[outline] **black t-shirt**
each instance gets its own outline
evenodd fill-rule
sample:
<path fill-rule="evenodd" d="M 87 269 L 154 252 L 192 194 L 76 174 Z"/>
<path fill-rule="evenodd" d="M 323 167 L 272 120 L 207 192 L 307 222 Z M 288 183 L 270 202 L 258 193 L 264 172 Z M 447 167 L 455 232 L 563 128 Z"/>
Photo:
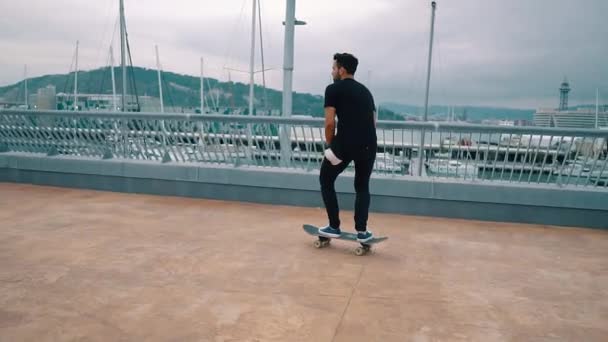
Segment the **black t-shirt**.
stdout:
<path fill-rule="evenodd" d="M 327 86 L 325 93 L 324 107 L 335 107 L 338 120 L 338 130 L 336 135 L 332 141 L 332 149 L 339 158 L 345 153 L 357 153 L 366 148 L 376 148 L 377 140 L 374 119 L 375 104 L 371 92 L 362 84 L 351 78 L 347 78 Z"/>

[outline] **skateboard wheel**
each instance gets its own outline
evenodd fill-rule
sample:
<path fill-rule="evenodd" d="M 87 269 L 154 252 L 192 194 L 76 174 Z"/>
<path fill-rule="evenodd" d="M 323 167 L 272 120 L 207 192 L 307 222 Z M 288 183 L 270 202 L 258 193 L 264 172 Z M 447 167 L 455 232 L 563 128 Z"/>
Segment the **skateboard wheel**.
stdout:
<path fill-rule="evenodd" d="M 313 247 L 319 248 L 323 247 L 323 242 L 322 242 L 319 240 L 315 241 L 314 241 L 313 245 L 315 246 Z"/>
<path fill-rule="evenodd" d="M 363 247 L 358 247 L 355 249 L 355 253 L 357 256 L 361 256 L 364 255 L 367 251 L 369 249 L 367 249 Z"/>
<path fill-rule="evenodd" d="M 328 239 L 323 241 L 322 242 L 322 246 L 324 247 L 329 245 L 330 244 L 330 240 Z"/>

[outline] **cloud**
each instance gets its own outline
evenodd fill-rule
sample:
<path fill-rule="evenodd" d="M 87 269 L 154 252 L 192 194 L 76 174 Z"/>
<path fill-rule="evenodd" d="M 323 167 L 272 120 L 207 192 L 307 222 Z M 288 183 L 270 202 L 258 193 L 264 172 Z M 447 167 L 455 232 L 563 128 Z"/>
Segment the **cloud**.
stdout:
<path fill-rule="evenodd" d="M 572 84 L 571 103 L 593 102 L 596 86 L 608 95 L 608 68 L 606 64 L 608 28 L 605 21 L 608 5 L 606 0 L 510 0 L 438 1 L 431 85 L 431 104 L 476 104 L 521 107 L 553 106 L 557 104 L 559 84 L 566 75 Z M 299 0 L 295 15 L 309 24 L 296 28 L 294 90 L 321 94 L 328 81 L 332 54 L 338 51 L 351 51 L 361 59 L 357 77 L 368 84 L 378 100 L 422 104 L 424 100 L 430 19 L 430 1 L 408 0 Z M 165 70 L 195 75 L 199 73 L 199 58 L 204 55 L 206 75 L 227 80 L 228 72 L 225 67 L 246 70 L 249 66 L 249 55 L 251 0 L 172 0 L 125 0 L 128 29 L 134 64 L 155 68 L 154 45 L 159 44 L 162 65 Z M 106 65 L 108 48 L 113 36 L 118 9 L 118 0 L 87 1 L 67 0 L 23 0 L 0 4 L 0 51 L 0 84 L 10 84 L 23 78 L 23 64 L 27 63 L 31 76 L 67 72 L 72 61 L 76 40 L 80 41 L 80 65 L 84 70 Z M 282 89 L 283 25 L 286 3 L 282 0 L 262 0 L 265 68 L 274 68 L 267 73 L 267 85 L 277 89 Z M 248 75 L 232 71 L 230 78 L 247 83 Z M 261 69 L 259 49 L 256 55 L 256 69 Z M 118 45 L 115 41 L 115 59 L 119 60 Z M 261 83 L 261 74 L 256 74 L 256 81 Z"/>

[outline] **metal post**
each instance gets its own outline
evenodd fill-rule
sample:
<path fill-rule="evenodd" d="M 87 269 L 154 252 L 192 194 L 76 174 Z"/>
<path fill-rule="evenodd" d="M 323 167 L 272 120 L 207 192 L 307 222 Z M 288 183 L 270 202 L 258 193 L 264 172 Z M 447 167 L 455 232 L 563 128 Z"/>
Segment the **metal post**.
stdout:
<path fill-rule="evenodd" d="M 251 38 L 250 65 L 250 79 L 249 100 L 249 104 L 248 115 L 251 116 L 253 115 L 254 103 L 254 81 L 255 53 L 255 45 L 256 23 L 256 16 L 257 4 L 256 0 L 252 0 L 252 15 Z M 247 143 L 246 156 L 249 161 L 251 157 L 251 151 L 253 143 L 252 140 L 252 126 L 249 122 L 247 125 Z"/>
<path fill-rule="evenodd" d="M 431 22 L 430 39 L 428 59 L 427 70 L 426 91 L 425 98 L 424 121 L 426 122 L 428 118 L 428 106 L 430 83 L 431 70 L 432 54 L 433 41 L 434 33 L 434 25 L 436 6 L 436 2 L 432 0 L 432 11 Z M 425 132 L 423 129 L 421 132 L 418 161 L 418 176 L 422 175 L 423 160 L 425 139 Z"/>
<path fill-rule="evenodd" d="M 286 7 L 285 26 L 284 49 L 283 83 L 282 102 L 282 117 L 291 117 L 292 113 L 292 88 L 293 80 L 294 58 L 294 46 L 295 24 L 295 0 L 286 0 Z M 287 165 L 290 159 L 291 147 L 290 128 L 287 126 L 281 126 L 280 131 L 281 161 L 281 165 Z"/>
<path fill-rule="evenodd" d="M 283 101 L 282 106 L 282 115 L 285 117 L 290 117 L 292 113 L 292 89 L 294 62 L 294 46 L 295 24 L 295 0 L 287 0 L 286 16 L 285 23 L 284 52 L 283 81 L 283 90 L 282 97 Z"/>

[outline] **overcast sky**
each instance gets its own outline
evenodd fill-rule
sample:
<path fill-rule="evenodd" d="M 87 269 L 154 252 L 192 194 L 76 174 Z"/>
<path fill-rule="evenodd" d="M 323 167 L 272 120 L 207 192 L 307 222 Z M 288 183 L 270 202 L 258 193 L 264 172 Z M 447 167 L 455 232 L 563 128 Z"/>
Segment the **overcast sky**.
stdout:
<path fill-rule="evenodd" d="M 431 91 L 431 104 L 450 104 L 491 105 L 526 108 L 557 106 L 561 81 L 566 75 L 571 83 L 570 104 L 595 103 L 595 89 L 600 87 L 601 103 L 608 103 L 608 0 L 438 0 Z M 430 0 L 297 0 L 296 17 L 309 25 L 296 27 L 294 90 L 321 95 L 328 83 L 333 52 L 353 52 L 361 60 L 356 77 L 370 86 L 378 102 L 390 101 L 423 105 L 430 26 Z M 155 68 L 154 44 L 159 44 L 161 64 L 164 70 L 199 76 L 201 56 L 205 58 L 205 76 L 228 80 L 227 68 L 248 70 L 252 0 L 125 0 L 126 18 L 134 65 Z M 119 0 L 22 0 L 0 1 L 0 86 L 22 80 L 24 64 L 28 65 L 29 77 L 69 72 L 77 40 L 80 41 L 79 69 L 91 69 L 108 65 L 108 47 L 114 39 L 115 59 L 119 61 L 117 21 Z M 267 83 L 272 88 L 281 89 L 285 6 L 285 0 L 261 0 L 265 66 L 274 70 L 267 72 Z M 232 80 L 248 82 L 247 74 L 231 72 Z M 256 69 L 261 69 L 258 35 L 256 61 Z M 261 84 L 261 73 L 255 79 Z"/>

